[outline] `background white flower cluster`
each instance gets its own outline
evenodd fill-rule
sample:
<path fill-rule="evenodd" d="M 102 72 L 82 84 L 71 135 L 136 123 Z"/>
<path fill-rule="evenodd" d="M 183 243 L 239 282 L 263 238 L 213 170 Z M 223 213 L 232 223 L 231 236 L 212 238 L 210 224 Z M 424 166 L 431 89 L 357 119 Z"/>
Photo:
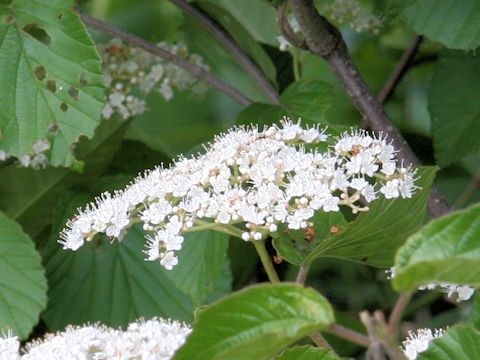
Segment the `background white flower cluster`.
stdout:
<path fill-rule="evenodd" d="M 316 211 L 340 211 L 340 206 L 350 207 L 353 212 L 368 211 L 367 204 L 382 195 L 388 199 L 411 197 L 415 189 L 414 178 L 416 172 L 398 165 L 394 149 L 382 135 L 375 137 L 361 131 L 346 133 L 334 140 L 327 151 L 322 152 L 310 144 L 327 141 L 327 135 L 316 127 L 304 129 L 300 124 L 285 118 L 281 126 L 274 125 L 263 129 L 238 127 L 218 137 L 206 148 L 205 153 L 189 158 L 180 157 L 170 168 L 159 167 L 140 176 L 124 190 L 101 195 L 67 223 L 59 241 L 67 249 L 76 250 L 97 233 L 105 233 L 108 237 L 121 239 L 127 228 L 140 221 L 149 233 L 145 252 L 148 261 L 158 260 L 167 269 L 172 269 L 178 262 L 175 252 L 182 248 L 183 233 L 212 227 L 247 240 L 258 240 L 275 231 L 280 223 L 287 225 L 289 229 L 302 229 L 312 225 L 311 221 Z"/>
<path fill-rule="evenodd" d="M 383 19 L 377 15 L 371 14 L 364 8 L 362 6 L 358 0 L 334 0 L 334 1 L 324 6 L 323 9 L 325 13 L 331 20 L 340 24 L 346 24 L 356 32 L 361 32 L 370 31 L 375 34 L 378 34 L 383 24 Z"/>
<path fill-rule="evenodd" d="M 409 360 L 413 360 L 417 358 L 418 354 L 427 350 L 431 341 L 444 335 L 444 329 L 437 329 L 433 331 L 429 329 L 425 328 L 423 329 L 418 329 L 416 333 L 410 331 L 406 340 L 402 342 L 403 346 L 403 351 L 405 355 Z"/>
<path fill-rule="evenodd" d="M 108 44 L 98 46 L 103 61 L 104 79 L 104 84 L 108 89 L 107 102 L 102 111 L 103 118 L 108 119 L 115 114 L 124 119 L 144 113 L 147 109 L 145 98 L 151 91 L 156 91 L 167 101 L 174 97 L 174 89 L 179 90 L 189 89 L 197 93 L 204 93 L 207 89 L 206 84 L 194 78 L 191 74 L 169 62 L 165 61 L 158 57 L 139 48 L 133 47 L 124 43 L 118 39 L 112 39 Z M 193 64 L 198 65 L 208 71 L 208 67 L 200 56 L 195 54 L 190 54 L 185 44 L 169 44 L 161 41 L 158 46 Z"/>
<path fill-rule="evenodd" d="M 96 360 L 119 359 L 167 360 L 172 358 L 175 352 L 185 341 L 191 330 L 186 324 L 174 321 L 156 318 L 146 321 L 141 320 L 131 323 L 125 331 L 115 329 L 102 325 L 88 325 L 80 327 L 72 326 L 67 327 L 65 331 L 47 335 L 44 339 L 27 343 L 20 356 L 20 343 L 17 338 L 9 334 L 0 338 L 0 359 L 5 360 L 63 360 L 68 359 L 77 360 L 92 359 Z"/>

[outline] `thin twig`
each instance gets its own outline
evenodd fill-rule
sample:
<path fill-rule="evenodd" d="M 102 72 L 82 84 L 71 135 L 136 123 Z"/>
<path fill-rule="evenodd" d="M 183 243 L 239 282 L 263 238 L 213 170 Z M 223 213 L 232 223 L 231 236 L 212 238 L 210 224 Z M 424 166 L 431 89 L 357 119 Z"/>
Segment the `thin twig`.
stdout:
<path fill-rule="evenodd" d="M 227 31 L 224 30 L 219 24 L 200 8 L 183 0 L 169 0 L 174 4 L 181 9 L 187 14 L 199 22 L 199 24 L 207 30 L 239 63 L 250 75 L 255 81 L 270 101 L 275 104 L 279 104 L 279 94 L 259 68 L 230 35 Z"/>
<path fill-rule="evenodd" d="M 305 282 L 308 275 L 309 269 L 309 265 L 301 265 L 298 272 L 296 280 L 296 283 L 301 284 L 303 285 Z"/>
<path fill-rule="evenodd" d="M 241 104 L 246 106 L 251 104 L 253 101 L 235 89 L 214 76 L 200 66 L 191 63 L 178 57 L 174 54 L 164 49 L 159 47 L 154 44 L 102 21 L 85 14 L 78 9 L 75 9 L 81 19 L 88 27 L 105 32 L 126 42 L 136 47 L 138 47 L 165 60 L 170 62 L 190 73 L 195 77 L 204 81 L 208 84 L 227 95 Z"/>
<path fill-rule="evenodd" d="M 399 159 L 403 159 L 406 163 L 419 164 L 419 160 L 387 115 L 382 107 L 362 77 L 353 63 L 341 34 L 331 23 L 317 12 L 312 0 L 290 0 L 293 10 L 303 32 L 310 51 L 322 57 L 328 64 L 351 98 L 353 103 L 359 110 L 370 127 L 374 130 L 387 133 L 398 150 Z M 452 207 L 444 200 L 436 189 L 432 189 L 429 205 L 429 209 L 431 217 L 437 217 L 452 211 Z"/>
<path fill-rule="evenodd" d="M 389 317 L 388 322 L 388 332 L 392 339 L 395 339 L 398 332 L 398 328 L 404 312 L 410 301 L 412 296 L 412 292 L 406 292 L 400 294 Z"/>
<path fill-rule="evenodd" d="M 405 49 L 394 70 L 380 92 L 377 97 L 378 101 L 382 104 L 387 101 L 394 91 L 398 83 L 399 83 L 410 67 L 420 45 L 423 39 L 423 37 L 417 34 L 411 42 L 409 46 Z"/>
<path fill-rule="evenodd" d="M 367 348 L 370 346 L 370 339 L 366 336 L 353 330 L 349 329 L 337 324 L 333 324 L 328 330 L 330 333 L 347 340 L 351 342 Z"/>
<path fill-rule="evenodd" d="M 461 208 L 468 204 L 468 203 L 472 198 L 478 190 L 480 187 L 480 171 L 478 171 L 474 176 L 470 183 L 467 186 L 464 191 L 459 197 L 456 201 L 455 204 L 456 207 Z"/>
<path fill-rule="evenodd" d="M 334 352 L 334 350 L 331 346 L 326 340 L 319 332 L 316 332 L 309 335 L 310 339 L 319 347 L 327 348 L 328 349 Z"/>

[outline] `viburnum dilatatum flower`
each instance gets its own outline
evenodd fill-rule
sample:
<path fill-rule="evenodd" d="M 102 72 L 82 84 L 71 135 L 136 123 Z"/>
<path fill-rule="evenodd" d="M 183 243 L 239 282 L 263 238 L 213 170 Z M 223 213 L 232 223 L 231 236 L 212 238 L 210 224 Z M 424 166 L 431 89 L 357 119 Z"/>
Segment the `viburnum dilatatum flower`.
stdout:
<path fill-rule="evenodd" d="M 311 226 L 315 211 L 339 211 L 343 207 L 350 208 L 353 213 L 368 211 L 368 203 L 383 195 L 386 199 L 411 197 L 415 190 L 415 170 L 403 167 L 395 158 L 395 150 L 383 135 L 372 136 L 363 131 L 352 131 L 334 139 L 326 151 L 319 151 L 315 144 L 328 141 L 328 134 L 317 127 L 303 128 L 300 123 L 286 118 L 278 125 L 272 125 L 260 130 L 256 127 L 237 127 L 216 137 L 205 148 L 205 152 L 189 158 L 180 157 L 169 167 L 160 166 L 139 176 L 124 190 L 103 194 L 82 210 L 70 221 L 62 232 L 60 243 L 67 249 L 76 250 L 97 233 L 103 233 L 112 238 L 121 239 L 124 233 L 132 224 L 140 222 L 147 233 L 145 254 L 148 261 L 158 260 L 167 269 L 172 269 L 178 262 L 176 252 L 181 249 L 185 233 L 207 229 L 222 231 L 248 241 L 260 240 L 277 231 L 279 224 L 285 224 L 290 230 L 305 229 Z"/>

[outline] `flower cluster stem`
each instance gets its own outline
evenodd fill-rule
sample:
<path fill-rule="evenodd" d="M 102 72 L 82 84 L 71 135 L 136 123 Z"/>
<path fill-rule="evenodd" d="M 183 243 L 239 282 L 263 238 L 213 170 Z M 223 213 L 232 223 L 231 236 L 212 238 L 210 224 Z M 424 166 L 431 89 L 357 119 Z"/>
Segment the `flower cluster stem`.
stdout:
<path fill-rule="evenodd" d="M 264 268 L 271 283 L 275 284 L 281 282 L 275 269 L 265 246 L 265 240 L 261 239 L 262 240 L 251 240 L 260 258 L 262 264 Z"/>

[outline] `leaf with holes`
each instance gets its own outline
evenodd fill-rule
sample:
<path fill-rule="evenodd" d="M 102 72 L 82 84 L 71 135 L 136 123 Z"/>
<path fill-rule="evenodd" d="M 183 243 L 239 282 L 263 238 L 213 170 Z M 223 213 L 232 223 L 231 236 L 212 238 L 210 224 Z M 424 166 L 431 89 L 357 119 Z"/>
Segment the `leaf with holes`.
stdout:
<path fill-rule="evenodd" d="M 432 40 L 440 42 L 450 48 L 467 50 L 475 48 L 480 45 L 480 31 L 478 25 L 480 17 L 480 0 L 415 0 L 409 2 L 403 12 L 403 16 L 408 26 L 418 33 L 427 36 Z"/>
<path fill-rule="evenodd" d="M 165 275 L 183 292 L 191 297 L 195 304 L 199 305 L 203 303 L 208 295 L 212 292 L 222 270 L 228 246 L 228 235 L 212 231 L 204 231 L 186 234 L 182 249 L 178 252 L 179 262 L 173 269 L 169 271 L 165 270 Z"/>
<path fill-rule="evenodd" d="M 14 334 L 25 340 L 38 321 L 40 312 L 45 308 L 47 301 L 47 284 L 40 258 L 31 239 L 24 233 L 19 225 L 4 214 L 0 212 L 0 271 L 1 275 L 0 280 L 0 329 L 12 329 Z"/>
<path fill-rule="evenodd" d="M 417 358 L 419 360 L 455 360 L 476 359 L 480 359 L 480 332 L 472 327 L 463 325 L 459 325 L 450 329 L 442 336 L 430 342 L 426 351 L 419 354 Z"/>
<path fill-rule="evenodd" d="M 204 360 L 219 359 L 270 359 L 291 343 L 317 330 L 325 329 L 334 322 L 333 310 L 325 298 L 316 291 L 296 284 L 289 284 L 285 283 L 273 285 L 269 284 L 253 286 L 236 293 L 212 305 L 199 313 L 192 333 L 185 344 L 174 356 L 174 360 L 191 359 Z"/>
<path fill-rule="evenodd" d="M 416 185 L 421 187 L 411 199 L 401 199 L 389 200 L 381 198 L 372 202 L 369 211 L 361 214 L 337 234 L 329 237 L 323 241 L 307 256 L 305 261 L 308 263 L 319 257 L 336 257 L 380 267 L 392 267 L 395 252 L 405 242 L 406 238 L 421 226 L 425 218 L 430 190 L 437 169 L 432 167 L 423 167 L 419 169 Z"/>
<path fill-rule="evenodd" d="M 398 251 L 395 261 L 395 268 L 396 274 L 392 284 L 399 291 L 418 288 L 416 287 L 430 283 L 445 283 L 464 284 L 476 286 L 480 286 L 480 245 L 479 241 L 480 235 L 480 205 L 476 205 L 465 210 L 458 211 L 431 222 L 409 238 L 407 242 Z"/>
<path fill-rule="evenodd" d="M 65 251 L 57 242 L 59 229 L 65 224 L 67 214 L 73 214 L 77 205 L 85 203 L 92 198 L 84 194 L 75 196 L 67 194 L 70 200 L 60 215 L 44 252 L 47 277 L 50 285 L 49 294 L 49 306 L 42 316 L 51 330 L 63 329 L 67 324 L 80 324 L 99 321 L 112 326 L 124 326 L 133 320 L 143 316 L 147 318 L 158 316 L 188 321 L 192 319 L 193 307 L 188 297 L 180 292 L 161 270 L 161 265 L 157 262 L 148 262 L 144 260 L 143 251 L 145 242 L 143 233 L 140 228 L 134 227 L 129 230 L 122 241 L 111 244 L 109 240 L 99 236 L 75 252 Z"/>
<path fill-rule="evenodd" d="M 445 166 L 459 160 L 466 155 L 480 151 L 480 138 L 477 133 L 480 122 L 480 103 L 478 99 L 480 95 L 480 55 L 473 53 L 466 53 L 462 51 L 453 51 L 449 50 L 442 53 L 435 69 L 429 96 L 429 110 L 432 120 L 432 128 L 435 153 L 435 157 L 440 165 Z"/>
<path fill-rule="evenodd" d="M 290 348 L 284 351 L 276 360 L 339 360 L 339 358 L 335 355 L 328 349 L 309 346 L 298 346 Z"/>
<path fill-rule="evenodd" d="M 78 17 L 72 10 L 72 0 L 39 0 L 35 1 L 23 0 L 13 0 L 7 5 L 0 5 L 0 95 L 0 127 L 3 132 L 3 138 L 0 144 L 0 150 L 18 157 L 33 153 L 32 145 L 40 140 L 47 140 L 52 144 L 48 154 L 52 165 L 57 166 L 70 166 L 76 162 L 70 148 L 82 135 L 91 137 L 99 123 L 104 91 L 100 59 L 92 41 Z"/>

